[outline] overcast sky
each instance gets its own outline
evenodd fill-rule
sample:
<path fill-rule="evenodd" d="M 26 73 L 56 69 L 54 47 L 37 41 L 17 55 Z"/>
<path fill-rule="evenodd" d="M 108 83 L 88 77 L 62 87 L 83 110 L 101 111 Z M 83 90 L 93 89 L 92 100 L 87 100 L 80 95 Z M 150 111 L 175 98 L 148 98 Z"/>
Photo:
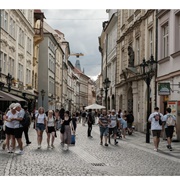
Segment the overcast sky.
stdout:
<path fill-rule="evenodd" d="M 104 10 L 92 9 L 93 10 L 87 9 L 88 10 L 82 9 L 78 9 L 80 10 L 75 9 L 69 10 L 71 9 L 64 10 L 66 9 L 57 10 L 53 9 L 49 10 L 41 10 L 43 11 L 46 18 L 45 20 L 53 29 L 57 29 L 64 33 L 66 39 L 69 43 L 70 45 L 70 49 L 71 53 L 81 53 L 85 54 L 79 58 L 81 66 L 81 70 L 85 69 L 85 74 L 89 76 L 96 76 L 100 73 L 101 67 L 101 56 L 99 51 L 98 48 L 99 47 L 98 38 L 101 34 L 102 30 L 102 22 L 107 20 L 108 18 L 108 13 L 107 15 L 105 8 Z M 69 58 L 73 65 L 75 65 L 76 58 L 77 57 L 73 56 Z"/>

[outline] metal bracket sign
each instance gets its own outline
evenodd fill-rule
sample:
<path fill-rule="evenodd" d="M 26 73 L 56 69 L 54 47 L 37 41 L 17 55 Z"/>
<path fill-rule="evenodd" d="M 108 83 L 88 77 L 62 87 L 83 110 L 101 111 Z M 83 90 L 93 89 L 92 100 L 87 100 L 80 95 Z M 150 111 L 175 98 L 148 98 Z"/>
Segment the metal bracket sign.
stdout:
<path fill-rule="evenodd" d="M 170 89 L 171 91 L 170 87 L 170 83 L 159 83 L 158 86 L 158 95 L 170 95 Z"/>

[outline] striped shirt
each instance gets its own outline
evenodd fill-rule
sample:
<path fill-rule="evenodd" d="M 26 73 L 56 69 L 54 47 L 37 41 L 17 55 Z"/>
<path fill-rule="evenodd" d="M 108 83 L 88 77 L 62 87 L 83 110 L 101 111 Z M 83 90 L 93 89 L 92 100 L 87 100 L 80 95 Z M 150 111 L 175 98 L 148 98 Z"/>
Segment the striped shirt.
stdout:
<path fill-rule="evenodd" d="M 109 118 L 110 117 L 106 116 L 101 115 L 99 118 L 100 122 L 105 125 L 106 128 L 108 126 L 109 122 Z M 104 127 L 104 126 L 103 126 L 100 124 L 99 123 L 100 127 Z"/>

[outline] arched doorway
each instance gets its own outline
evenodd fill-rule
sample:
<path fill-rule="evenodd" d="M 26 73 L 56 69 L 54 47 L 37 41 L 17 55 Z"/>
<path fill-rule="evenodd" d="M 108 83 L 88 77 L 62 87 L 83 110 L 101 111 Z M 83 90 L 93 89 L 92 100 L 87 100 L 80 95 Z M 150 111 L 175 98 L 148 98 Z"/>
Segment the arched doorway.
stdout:
<path fill-rule="evenodd" d="M 128 113 L 129 111 L 133 111 L 133 97 L 132 88 L 130 87 L 127 94 L 127 109 Z"/>

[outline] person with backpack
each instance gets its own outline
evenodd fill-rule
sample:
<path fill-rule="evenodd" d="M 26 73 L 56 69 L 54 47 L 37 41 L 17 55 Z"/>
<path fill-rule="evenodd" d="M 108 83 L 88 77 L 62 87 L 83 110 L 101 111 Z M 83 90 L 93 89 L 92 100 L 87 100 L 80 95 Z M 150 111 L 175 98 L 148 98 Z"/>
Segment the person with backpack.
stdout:
<path fill-rule="evenodd" d="M 29 137 L 28 132 L 30 127 L 31 121 L 31 116 L 29 112 L 28 113 L 28 108 L 26 105 L 23 107 L 25 112 L 22 122 L 21 120 L 20 123 L 23 127 L 23 131 L 25 136 L 26 142 L 27 147 L 28 145 L 32 143 L 29 141 Z"/>
<path fill-rule="evenodd" d="M 164 115 L 163 120 L 163 126 L 164 126 L 167 139 L 167 145 L 168 143 L 167 148 L 171 151 L 172 151 L 172 147 L 171 145 L 174 129 L 174 128 L 176 125 L 176 118 L 175 116 L 171 114 L 171 108 L 167 108 L 166 111 L 166 115 Z"/>
<path fill-rule="evenodd" d="M 159 111 L 159 109 L 160 108 L 156 107 L 154 108 L 154 112 L 149 116 L 148 121 L 151 122 L 151 128 L 153 136 L 154 148 L 155 146 L 154 151 L 156 151 L 157 153 L 159 144 L 160 140 L 160 137 L 162 129 L 162 124 L 160 123 L 163 119 L 163 115 L 157 111 Z"/>

